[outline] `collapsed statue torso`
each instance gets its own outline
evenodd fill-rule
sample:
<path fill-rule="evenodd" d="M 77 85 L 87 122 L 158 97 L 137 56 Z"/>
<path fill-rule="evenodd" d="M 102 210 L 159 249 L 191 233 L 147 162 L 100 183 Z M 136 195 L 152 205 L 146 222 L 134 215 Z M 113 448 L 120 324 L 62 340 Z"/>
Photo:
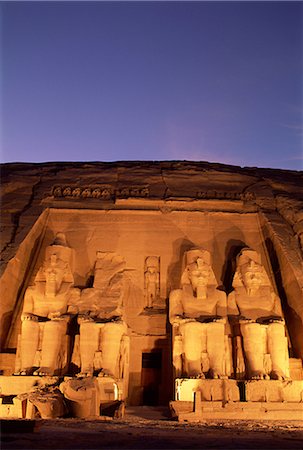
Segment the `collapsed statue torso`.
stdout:
<path fill-rule="evenodd" d="M 127 326 L 124 320 L 123 315 L 124 282 L 123 273 L 125 265 L 124 261 L 117 255 L 113 253 L 106 253 L 98 252 L 94 278 L 94 288 L 83 289 L 80 302 L 77 307 L 78 317 L 78 322 L 80 326 L 80 359 L 81 371 L 79 376 L 91 376 L 96 373 L 105 376 L 110 376 L 116 379 L 121 378 L 121 357 L 123 360 L 123 338 L 127 333 Z"/>

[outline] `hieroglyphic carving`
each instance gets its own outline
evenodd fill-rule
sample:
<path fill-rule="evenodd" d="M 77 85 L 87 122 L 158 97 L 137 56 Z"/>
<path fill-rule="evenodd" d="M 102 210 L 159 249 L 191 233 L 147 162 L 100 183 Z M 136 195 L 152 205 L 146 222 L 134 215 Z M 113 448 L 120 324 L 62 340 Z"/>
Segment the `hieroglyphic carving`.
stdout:
<path fill-rule="evenodd" d="M 224 191 L 226 192 L 220 191 L 212 190 L 210 191 L 200 191 L 196 193 L 197 198 L 202 199 L 210 199 L 231 200 L 253 201 L 254 201 L 256 197 L 254 193 L 250 192 L 232 192 Z"/>
<path fill-rule="evenodd" d="M 140 186 L 138 187 L 134 186 L 115 189 L 110 186 L 100 185 L 102 186 L 90 186 L 86 187 L 72 186 L 54 186 L 52 190 L 52 196 L 56 198 L 63 198 L 92 199 L 109 200 L 117 198 L 123 198 L 134 197 L 143 198 L 149 196 L 149 191 L 148 187 L 144 186 Z"/>

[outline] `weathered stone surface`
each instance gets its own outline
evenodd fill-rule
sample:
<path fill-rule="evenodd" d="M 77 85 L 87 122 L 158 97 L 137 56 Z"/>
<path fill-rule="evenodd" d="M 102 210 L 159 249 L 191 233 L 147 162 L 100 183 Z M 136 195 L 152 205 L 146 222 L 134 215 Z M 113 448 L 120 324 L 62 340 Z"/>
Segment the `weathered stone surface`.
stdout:
<path fill-rule="evenodd" d="M 120 162 L 116 163 L 78 163 L 2 164 L 2 217 L 2 241 L 0 289 L 3 293 L 0 304 L 1 369 L 5 375 L 13 373 L 15 364 L 20 373 L 35 370 L 42 375 L 45 371 L 38 360 L 47 354 L 42 331 L 37 341 L 29 338 L 36 357 L 24 367 L 21 350 L 24 331 L 21 318 L 37 316 L 37 323 L 51 323 L 57 319 L 36 308 L 35 303 L 40 294 L 28 295 L 35 292 L 47 249 L 59 233 L 64 233 L 68 247 L 72 249 L 70 264 L 72 288 L 81 292 L 81 297 L 73 301 L 67 300 L 67 309 L 59 314 L 69 316 L 64 334 L 66 347 L 63 355 L 57 351 L 58 360 L 50 364 L 50 373 L 67 373 L 72 377 L 79 372 L 113 374 L 118 387 L 118 397 L 136 405 L 152 401 L 164 403 L 173 398 L 173 379 L 171 355 L 171 329 L 166 317 L 169 297 L 180 291 L 181 276 L 184 272 L 183 255 L 195 248 L 202 248 L 212 256 L 211 270 L 216 281 L 212 286 L 220 297 L 225 298 L 233 289 L 232 282 L 236 267 L 236 255 L 246 246 L 258 254 L 272 286 L 272 291 L 281 301 L 282 310 L 278 315 L 284 319 L 292 364 L 289 373 L 299 381 L 302 376 L 303 338 L 303 274 L 302 215 L 303 193 L 302 172 L 249 168 L 195 162 Z M 224 318 L 224 331 L 219 353 L 210 351 L 209 342 L 198 352 L 204 375 L 217 375 L 219 365 L 219 376 L 244 377 L 248 358 L 240 343 L 243 336 L 236 332 L 225 314 L 216 314 Z M 106 281 L 107 265 L 98 268 L 98 253 L 105 255 L 115 255 L 123 261 L 124 267 Z M 208 390 L 209 397 L 199 400 L 204 409 L 217 415 L 216 397 L 228 405 L 232 402 L 222 398 L 220 390 Z M 116 316 L 123 325 L 123 333 L 114 333 L 117 339 L 104 335 L 105 321 L 109 319 L 111 327 Z M 183 339 L 177 340 L 173 353 L 184 359 Z M 192 298 L 201 302 L 205 298 L 200 286 L 193 288 Z M 47 287 L 43 300 L 56 300 L 56 293 Z M 265 354 L 261 365 L 274 364 L 270 352 Z M 218 333 L 205 334 L 216 345 L 220 341 Z M 118 313 L 108 317 L 110 303 L 116 303 Z M 233 387 L 225 394 L 238 404 Z M 289 374 L 286 362 L 282 369 L 282 378 Z M 226 358 L 222 368 L 220 353 L 223 347 Z M 123 352 L 119 346 L 125 337 L 128 341 Z M 118 289 L 115 276 L 124 280 Z M 186 380 L 188 385 L 206 380 Z M 57 332 L 55 342 L 63 341 Z M 112 344 L 116 350 L 105 353 Z M 34 307 L 28 310 L 29 297 Z M 216 358 L 221 362 L 210 367 Z M 235 387 L 236 380 L 227 380 Z M 101 382 L 98 377 L 98 396 Z M 17 387 L 17 378 L 11 378 Z M 82 327 L 87 325 L 87 334 Z"/>
<path fill-rule="evenodd" d="M 206 380 L 198 379 L 175 379 L 175 386 L 176 400 L 180 400 L 182 402 L 187 402 L 189 401 L 194 402 L 196 393 L 200 393 L 202 401 L 207 402 L 218 402 L 240 401 L 240 393 L 236 380 L 218 380 L 204 379 Z"/>

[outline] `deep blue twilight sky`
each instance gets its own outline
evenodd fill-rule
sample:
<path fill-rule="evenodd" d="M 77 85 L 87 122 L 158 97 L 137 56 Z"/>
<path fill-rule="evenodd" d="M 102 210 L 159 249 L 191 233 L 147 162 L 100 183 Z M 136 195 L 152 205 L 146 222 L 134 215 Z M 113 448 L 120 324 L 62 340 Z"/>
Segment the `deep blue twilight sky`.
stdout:
<path fill-rule="evenodd" d="M 156 2 L 9 2 L 1 1 L 1 93 L 1 162 L 152 160 L 199 160 L 239 165 L 303 170 L 303 2 L 262 2 Z"/>

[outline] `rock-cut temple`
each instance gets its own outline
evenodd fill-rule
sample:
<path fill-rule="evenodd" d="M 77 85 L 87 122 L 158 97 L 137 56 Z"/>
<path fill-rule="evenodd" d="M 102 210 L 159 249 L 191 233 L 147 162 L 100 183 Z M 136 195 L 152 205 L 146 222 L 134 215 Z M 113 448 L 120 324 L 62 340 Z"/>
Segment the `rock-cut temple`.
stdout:
<path fill-rule="evenodd" d="M 299 420 L 303 415 L 303 174 L 299 171 L 247 168 L 200 162 L 152 162 L 7 164 L 1 165 L 1 215 L 0 342 L 0 418 L 35 418 L 121 416 L 129 405 L 170 405 L 171 414 L 179 420 L 196 421 L 209 418 L 268 419 Z"/>

